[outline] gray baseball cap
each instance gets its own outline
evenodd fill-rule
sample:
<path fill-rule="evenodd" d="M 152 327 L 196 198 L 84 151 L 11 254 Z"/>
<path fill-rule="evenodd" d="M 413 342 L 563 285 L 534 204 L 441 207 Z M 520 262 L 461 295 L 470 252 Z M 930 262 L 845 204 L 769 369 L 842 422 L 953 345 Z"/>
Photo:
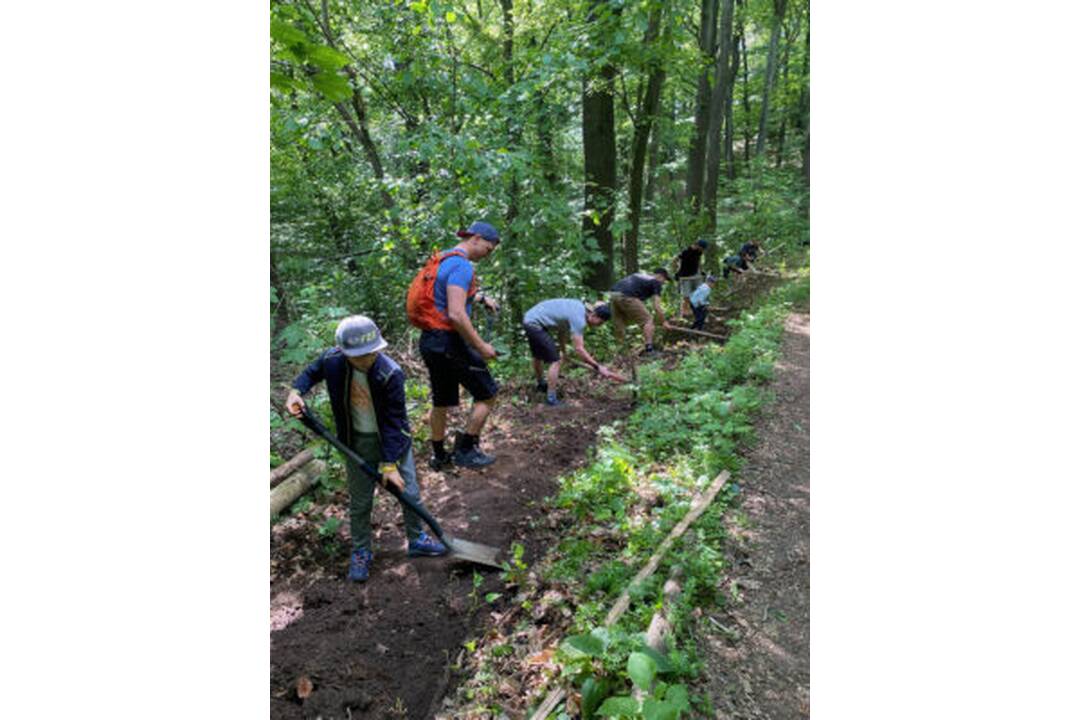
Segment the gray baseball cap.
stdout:
<path fill-rule="evenodd" d="M 354 357 L 378 351 L 388 346 L 375 323 L 365 315 L 353 315 L 343 319 L 339 324 L 336 331 L 336 340 L 337 346 L 346 356 Z"/>

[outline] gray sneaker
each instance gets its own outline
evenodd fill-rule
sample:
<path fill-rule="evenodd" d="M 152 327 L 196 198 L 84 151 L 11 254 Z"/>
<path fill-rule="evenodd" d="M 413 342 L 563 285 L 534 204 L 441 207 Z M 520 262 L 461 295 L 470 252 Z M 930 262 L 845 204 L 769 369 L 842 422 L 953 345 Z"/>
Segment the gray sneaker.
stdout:
<path fill-rule="evenodd" d="M 454 464 L 460 467 L 469 468 L 483 467 L 491 464 L 495 461 L 494 457 L 483 452 L 477 446 L 465 451 L 458 450 L 454 452 L 453 457 Z"/>

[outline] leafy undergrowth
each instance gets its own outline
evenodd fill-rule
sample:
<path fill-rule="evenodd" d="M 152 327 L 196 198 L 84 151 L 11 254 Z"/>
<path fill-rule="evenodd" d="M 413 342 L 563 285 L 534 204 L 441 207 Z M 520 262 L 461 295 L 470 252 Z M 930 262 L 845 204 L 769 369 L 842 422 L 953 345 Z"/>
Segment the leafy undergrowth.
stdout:
<path fill-rule="evenodd" d="M 732 480 L 695 523 L 670 549 L 654 574 L 632 590 L 630 607 L 613 626 L 604 626 L 605 616 L 633 577 L 689 509 L 692 499 L 725 469 L 735 473 L 741 462 L 735 451 L 753 440 L 752 416 L 769 398 L 764 387 L 779 351 L 784 319 L 793 304 L 808 299 L 809 281 L 805 275 L 775 289 L 756 308 L 729 322 L 732 334 L 725 346 L 705 346 L 687 355 L 670 371 L 657 361 L 639 369 L 639 406 L 627 420 L 604 428 L 591 465 L 561 479 L 561 491 L 546 503 L 534 526 L 551 537 L 551 550 L 530 570 L 517 554 L 504 573 L 505 592 L 486 599 L 496 607 L 487 634 L 467 641 L 451 669 L 464 678 L 455 695 L 444 700 L 438 719 L 529 717 L 549 689 L 561 684 L 569 692 L 549 717 L 565 719 L 603 717 L 660 719 L 712 715 L 706 698 L 694 690 L 702 669 L 691 634 L 695 618 L 726 601 L 717 583 L 724 568 L 722 514 L 737 498 L 740 486 Z M 661 606 L 673 626 L 666 655 L 645 647 L 644 632 Z M 682 592 L 673 600 L 663 601 L 662 587 L 669 576 L 678 576 Z"/>

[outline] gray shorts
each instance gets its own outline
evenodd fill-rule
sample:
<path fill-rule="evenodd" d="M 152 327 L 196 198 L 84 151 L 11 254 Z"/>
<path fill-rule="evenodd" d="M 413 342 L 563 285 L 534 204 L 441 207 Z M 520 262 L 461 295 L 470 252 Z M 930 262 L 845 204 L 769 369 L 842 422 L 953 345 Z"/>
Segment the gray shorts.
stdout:
<path fill-rule="evenodd" d="M 680 295 L 685 298 L 689 298 L 696 288 L 702 284 L 704 278 L 700 275 L 693 276 L 683 277 L 678 278 Z"/>

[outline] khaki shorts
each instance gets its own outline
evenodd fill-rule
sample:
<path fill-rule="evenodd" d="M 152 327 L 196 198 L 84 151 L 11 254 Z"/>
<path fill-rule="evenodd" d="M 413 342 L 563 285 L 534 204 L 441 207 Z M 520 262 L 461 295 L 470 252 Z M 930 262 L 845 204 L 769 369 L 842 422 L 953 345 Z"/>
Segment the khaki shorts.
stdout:
<path fill-rule="evenodd" d="M 702 284 L 704 278 L 700 275 L 682 277 L 678 278 L 679 288 L 680 295 L 685 298 L 689 298 L 696 288 Z"/>
<path fill-rule="evenodd" d="M 617 337 L 621 335 L 626 325 L 633 324 L 644 326 L 651 320 L 651 316 L 644 303 L 639 299 L 622 295 L 621 293 L 611 293 L 610 302 L 612 313 L 612 320 Z"/>

